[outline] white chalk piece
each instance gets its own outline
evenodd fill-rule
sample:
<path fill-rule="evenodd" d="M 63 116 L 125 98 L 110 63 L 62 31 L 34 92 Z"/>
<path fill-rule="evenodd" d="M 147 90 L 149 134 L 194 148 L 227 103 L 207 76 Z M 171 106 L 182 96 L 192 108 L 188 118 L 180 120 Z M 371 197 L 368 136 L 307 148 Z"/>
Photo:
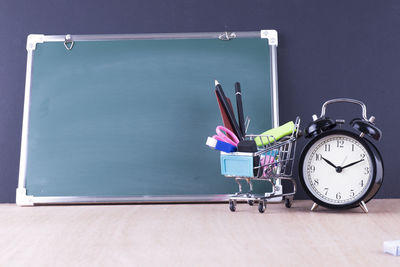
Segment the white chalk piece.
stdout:
<path fill-rule="evenodd" d="M 395 256 L 400 256 L 400 240 L 395 240 L 393 241 L 385 241 L 384 244 L 384 252 Z"/>

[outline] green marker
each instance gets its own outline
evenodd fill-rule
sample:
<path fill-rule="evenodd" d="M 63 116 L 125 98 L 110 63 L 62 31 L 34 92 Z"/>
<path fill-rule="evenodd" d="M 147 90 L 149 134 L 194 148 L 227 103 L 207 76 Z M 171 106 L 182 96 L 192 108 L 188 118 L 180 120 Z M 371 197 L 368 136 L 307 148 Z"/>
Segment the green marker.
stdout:
<path fill-rule="evenodd" d="M 264 132 L 260 135 L 267 135 L 272 136 L 277 140 L 278 140 L 285 136 L 290 135 L 291 135 L 294 129 L 294 125 L 293 121 L 290 121 L 285 124 L 280 126 L 276 128 L 271 129 Z M 257 137 L 254 139 L 257 145 L 257 146 L 261 146 L 269 144 L 269 143 L 274 141 L 274 139 L 265 137 Z"/>

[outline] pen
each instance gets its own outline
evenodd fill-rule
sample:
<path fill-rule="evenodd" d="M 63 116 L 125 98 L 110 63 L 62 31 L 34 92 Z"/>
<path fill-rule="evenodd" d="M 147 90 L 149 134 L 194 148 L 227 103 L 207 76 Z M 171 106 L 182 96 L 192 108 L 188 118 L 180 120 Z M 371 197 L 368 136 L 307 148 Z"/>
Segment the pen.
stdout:
<path fill-rule="evenodd" d="M 241 132 L 244 137 L 246 133 L 246 132 L 244 120 L 243 108 L 242 101 L 241 87 L 239 82 L 236 82 L 235 84 L 235 88 L 236 100 L 237 110 L 239 126 Z"/>

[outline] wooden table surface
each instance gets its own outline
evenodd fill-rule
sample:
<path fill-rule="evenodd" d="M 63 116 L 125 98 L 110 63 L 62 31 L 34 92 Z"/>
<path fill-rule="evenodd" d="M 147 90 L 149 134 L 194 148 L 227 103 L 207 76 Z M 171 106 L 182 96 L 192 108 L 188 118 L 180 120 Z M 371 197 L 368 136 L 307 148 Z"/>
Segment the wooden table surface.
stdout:
<path fill-rule="evenodd" d="M 359 208 L 342 212 L 334 212 L 321 208 L 314 212 L 309 211 L 311 201 L 295 201 L 292 209 L 286 209 L 283 204 L 270 204 L 264 214 L 259 214 L 256 207 L 239 204 L 235 213 L 229 212 L 227 204 L 126 205 L 70 206 L 53 206 L 21 207 L 11 204 L 0 205 L 0 266 L 208 266 L 308 266 L 400 266 L 400 258 L 383 253 L 383 241 L 400 239 L 400 198 L 389 200 L 372 200 L 368 205 L 369 213 L 365 214 Z"/>

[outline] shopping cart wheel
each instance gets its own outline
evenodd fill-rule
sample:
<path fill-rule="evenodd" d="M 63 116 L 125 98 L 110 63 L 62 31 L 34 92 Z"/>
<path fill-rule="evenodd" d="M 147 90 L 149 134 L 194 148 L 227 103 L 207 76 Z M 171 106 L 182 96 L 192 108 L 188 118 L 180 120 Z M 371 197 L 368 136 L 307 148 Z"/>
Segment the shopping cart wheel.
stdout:
<path fill-rule="evenodd" d="M 266 202 L 262 201 L 260 201 L 258 206 L 258 210 L 260 213 L 264 213 L 264 212 L 266 208 Z"/>
<path fill-rule="evenodd" d="M 235 212 L 236 208 L 236 204 L 233 200 L 229 200 L 229 209 L 233 212 Z"/>
<path fill-rule="evenodd" d="M 285 197 L 285 204 L 286 208 L 291 208 L 292 204 L 292 199 L 287 197 L 286 199 Z"/>
<path fill-rule="evenodd" d="M 254 205 L 254 201 L 253 200 L 249 200 L 247 201 L 250 206 L 253 206 Z"/>

